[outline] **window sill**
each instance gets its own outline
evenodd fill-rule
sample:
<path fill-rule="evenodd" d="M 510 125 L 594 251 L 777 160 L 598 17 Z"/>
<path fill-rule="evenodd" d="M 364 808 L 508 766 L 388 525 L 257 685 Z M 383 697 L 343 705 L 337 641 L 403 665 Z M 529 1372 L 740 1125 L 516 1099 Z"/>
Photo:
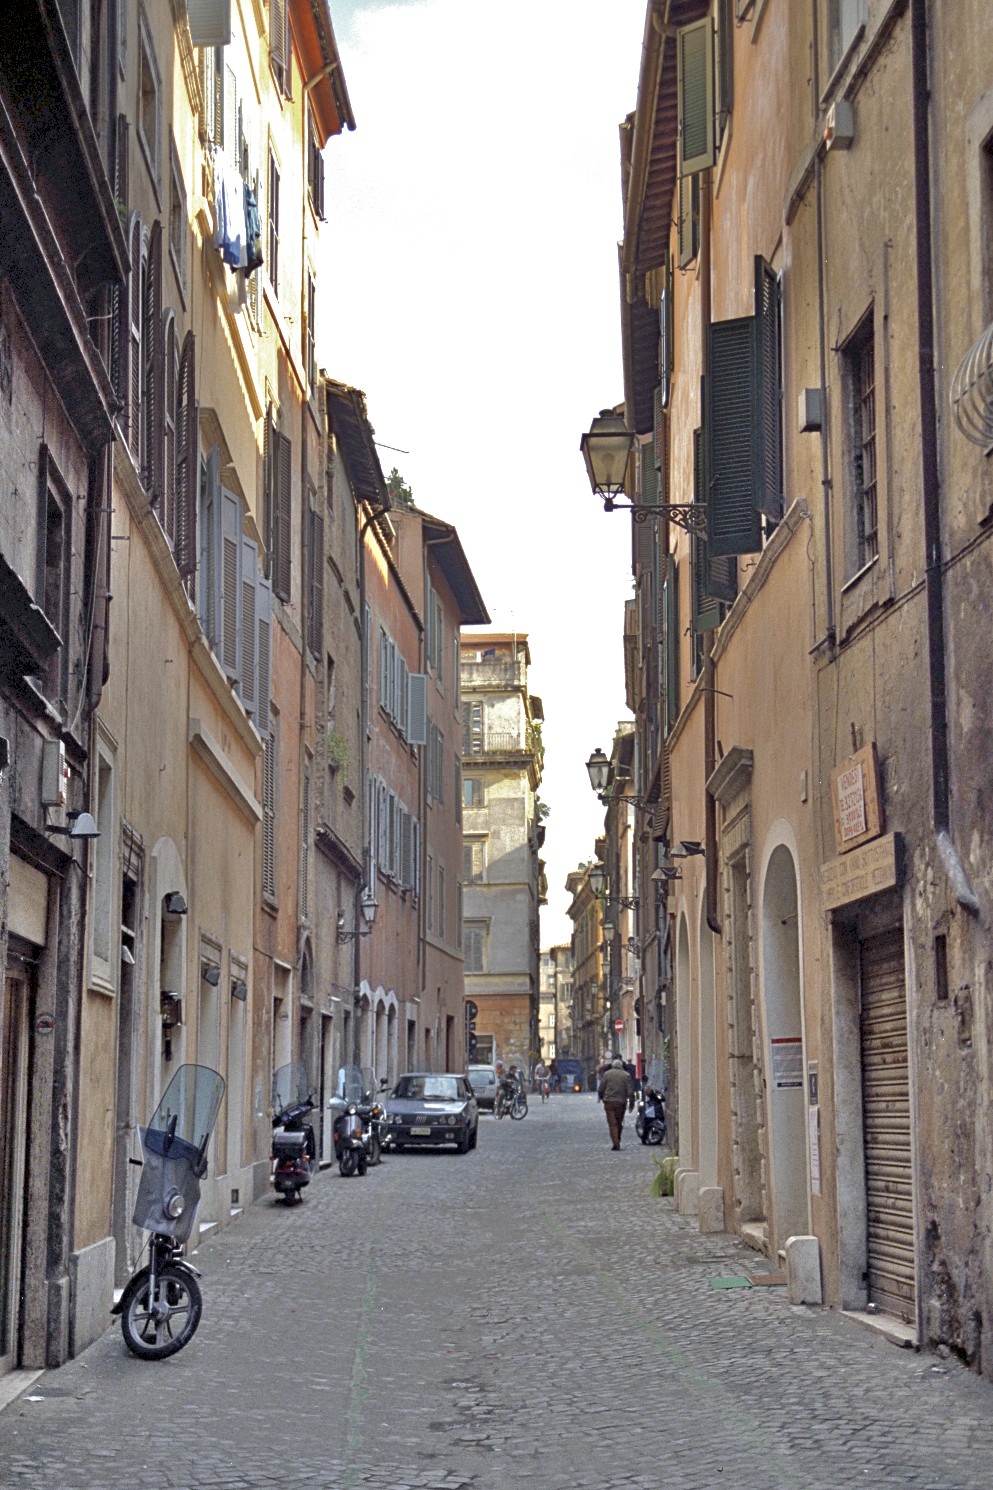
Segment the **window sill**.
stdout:
<path fill-rule="evenodd" d="M 878 555 L 842 585 L 840 600 L 839 635 L 844 640 L 874 611 L 892 599 L 892 592 L 887 580 L 887 569 Z"/>

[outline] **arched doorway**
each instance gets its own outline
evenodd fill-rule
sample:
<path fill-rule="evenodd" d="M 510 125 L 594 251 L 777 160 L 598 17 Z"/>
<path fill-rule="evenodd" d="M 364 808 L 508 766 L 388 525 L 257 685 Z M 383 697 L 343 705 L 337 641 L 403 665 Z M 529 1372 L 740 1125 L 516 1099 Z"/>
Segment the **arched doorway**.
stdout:
<path fill-rule="evenodd" d="M 797 881 L 793 855 L 782 843 L 774 849 L 767 867 L 762 896 L 762 978 L 765 1021 L 767 1085 L 769 1113 L 773 1238 L 775 1248 L 781 1252 L 790 1235 L 805 1235 L 810 1230 L 802 1008 Z"/>

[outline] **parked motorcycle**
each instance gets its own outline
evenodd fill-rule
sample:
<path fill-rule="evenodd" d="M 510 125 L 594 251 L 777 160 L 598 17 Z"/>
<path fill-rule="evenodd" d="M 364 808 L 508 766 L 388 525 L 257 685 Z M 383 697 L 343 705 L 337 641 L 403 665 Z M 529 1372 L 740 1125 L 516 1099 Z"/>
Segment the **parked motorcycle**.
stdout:
<path fill-rule="evenodd" d="M 282 1066 L 275 1072 L 273 1080 L 273 1131 L 271 1157 L 274 1165 L 272 1177 L 274 1188 L 290 1206 L 302 1199 L 301 1191 L 308 1184 L 317 1168 L 317 1150 L 314 1129 L 306 1120 L 314 1105 L 303 1063 L 297 1062 Z"/>
<path fill-rule="evenodd" d="M 342 1176 L 365 1175 L 368 1167 L 381 1161 L 381 1124 L 385 1114 L 382 1106 L 375 1098 L 375 1075 L 371 1069 L 350 1066 L 339 1069 L 336 1093 L 328 1105 L 336 1112 L 332 1129 L 335 1156 Z"/>
<path fill-rule="evenodd" d="M 139 1129 L 143 1159 L 130 1161 L 143 1167 L 133 1215 L 134 1225 L 150 1230 L 148 1263 L 134 1273 L 111 1312 L 120 1316 L 125 1345 L 142 1359 L 163 1359 L 181 1350 L 195 1334 L 202 1315 L 202 1299 L 198 1272 L 183 1255 L 183 1246 L 193 1230 L 200 1202 L 200 1182 L 207 1171 L 207 1148 L 226 1084 L 217 1072 L 205 1066 L 184 1064 L 176 1071 L 146 1127 Z"/>
<path fill-rule="evenodd" d="M 661 1092 L 650 1086 L 646 1086 L 638 1101 L 635 1129 L 643 1145 L 659 1145 L 665 1141 L 667 1131 L 664 1101 Z"/>

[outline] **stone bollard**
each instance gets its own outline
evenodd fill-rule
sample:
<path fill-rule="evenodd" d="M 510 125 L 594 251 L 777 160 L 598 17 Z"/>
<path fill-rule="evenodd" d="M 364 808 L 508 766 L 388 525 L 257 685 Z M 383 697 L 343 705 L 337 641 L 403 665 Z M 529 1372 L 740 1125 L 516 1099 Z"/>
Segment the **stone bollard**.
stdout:
<path fill-rule="evenodd" d="M 821 1276 L 819 1242 L 815 1236 L 793 1236 L 786 1241 L 785 1249 L 788 1295 L 789 1303 L 796 1304 L 822 1305 L 823 1299 Z"/>

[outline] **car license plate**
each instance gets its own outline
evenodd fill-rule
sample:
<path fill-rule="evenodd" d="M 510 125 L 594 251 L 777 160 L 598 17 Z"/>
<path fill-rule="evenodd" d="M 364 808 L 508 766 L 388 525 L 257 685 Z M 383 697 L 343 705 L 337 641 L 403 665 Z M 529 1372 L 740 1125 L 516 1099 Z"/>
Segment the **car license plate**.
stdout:
<path fill-rule="evenodd" d="M 411 1136 L 430 1136 L 431 1132 L 430 1127 L 411 1127 L 410 1132 Z"/>

